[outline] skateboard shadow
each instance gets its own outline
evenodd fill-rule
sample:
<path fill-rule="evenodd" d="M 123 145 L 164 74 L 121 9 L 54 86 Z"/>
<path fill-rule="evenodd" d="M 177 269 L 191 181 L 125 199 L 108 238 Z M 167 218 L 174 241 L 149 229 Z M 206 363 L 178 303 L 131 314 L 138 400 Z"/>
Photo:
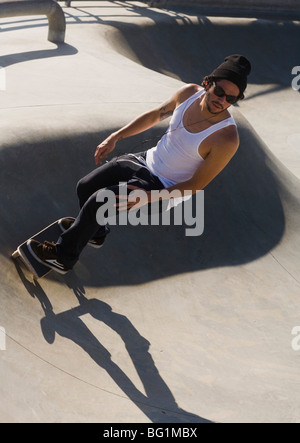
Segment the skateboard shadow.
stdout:
<path fill-rule="evenodd" d="M 71 277 L 67 275 L 63 277 L 66 283 L 73 291 L 78 301 L 78 306 L 57 314 L 53 311 L 53 307 L 48 297 L 38 281 L 31 281 L 27 279 L 20 265 L 15 261 L 16 269 L 28 293 L 39 301 L 45 315 L 40 321 L 42 333 L 46 341 L 50 344 L 54 344 L 56 334 L 76 344 L 102 369 L 104 369 L 128 399 L 132 401 L 153 423 L 210 423 L 210 421 L 181 409 L 177 404 L 171 391 L 161 376 L 149 351 L 150 345 L 149 341 L 143 337 L 125 315 L 113 311 L 108 303 L 95 299 L 88 299 L 81 281 L 73 271 Z M 145 390 L 145 394 L 140 391 L 120 367 L 114 362 L 111 354 L 95 336 L 80 318 L 88 314 L 98 321 L 103 323 L 117 333 L 123 342 Z M 102 388 L 95 383 L 93 386 L 101 390 Z M 81 380 L 89 385 L 89 381 Z"/>

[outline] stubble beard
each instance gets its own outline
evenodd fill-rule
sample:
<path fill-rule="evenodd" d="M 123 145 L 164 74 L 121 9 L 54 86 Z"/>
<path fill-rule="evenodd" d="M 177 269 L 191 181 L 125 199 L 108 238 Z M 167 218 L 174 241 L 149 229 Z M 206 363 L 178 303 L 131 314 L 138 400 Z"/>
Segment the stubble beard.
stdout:
<path fill-rule="evenodd" d="M 208 91 L 206 94 L 205 101 L 205 105 L 207 109 L 211 114 L 216 115 L 220 114 L 222 112 L 228 108 L 223 108 L 223 107 L 218 110 L 212 108 L 212 107 L 209 102 L 211 95 Z M 220 106 L 223 106 L 216 102 L 214 103 L 216 103 Z"/>

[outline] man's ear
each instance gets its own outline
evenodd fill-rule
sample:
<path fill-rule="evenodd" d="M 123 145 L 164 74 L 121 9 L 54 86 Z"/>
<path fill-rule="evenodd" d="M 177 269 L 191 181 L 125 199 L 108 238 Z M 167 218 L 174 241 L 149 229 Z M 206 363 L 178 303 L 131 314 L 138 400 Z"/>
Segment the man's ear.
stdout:
<path fill-rule="evenodd" d="M 204 86 L 205 91 L 209 91 L 207 90 L 211 87 L 212 83 L 210 81 L 206 80 Z"/>

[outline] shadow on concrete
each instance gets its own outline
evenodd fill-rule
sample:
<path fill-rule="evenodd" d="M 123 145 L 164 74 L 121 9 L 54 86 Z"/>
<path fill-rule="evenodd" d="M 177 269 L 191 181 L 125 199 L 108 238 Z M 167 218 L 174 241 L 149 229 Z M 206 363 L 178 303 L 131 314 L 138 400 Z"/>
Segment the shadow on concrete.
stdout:
<path fill-rule="evenodd" d="M 274 249 L 282 240 L 289 217 L 299 220 L 299 185 L 291 181 L 289 173 L 276 161 L 248 123 L 237 111 L 235 117 L 239 127 L 240 149 L 229 165 L 205 190 L 205 230 L 201 237 L 185 237 L 185 226 L 162 226 L 114 227 L 103 250 L 97 251 L 86 248 L 79 263 L 65 278 L 50 274 L 48 280 L 34 283 L 28 279 L 19 264 L 15 263 L 17 274 L 9 257 L 17 245 L 51 222 L 63 216 L 77 215 L 78 206 L 75 190 L 77 181 L 92 169 L 95 146 L 115 128 L 106 128 L 100 132 L 72 136 L 31 141 L 19 140 L 18 144 L 2 145 L 0 151 L 1 172 L 0 177 L 0 249 L 3 284 L 1 288 L 1 300 L 5 317 L 12 325 L 12 334 L 25 349 L 35 349 L 28 358 L 35 358 L 46 343 L 54 344 L 57 336 L 66 338 L 67 345 L 58 344 L 59 352 L 63 353 L 72 341 L 89 356 L 83 364 L 89 366 L 90 362 L 105 370 L 125 395 L 153 422 L 201 422 L 205 420 L 180 408 L 170 389 L 162 378 L 149 350 L 149 343 L 126 316 L 113 311 L 102 288 L 137 285 L 172 276 L 220 267 L 234 267 L 259 259 Z M 285 38 L 280 32 L 281 26 L 285 27 L 290 44 L 296 45 L 291 37 L 299 35 L 297 25 L 266 22 L 266 29 L 258 22 L 227 27 L 212 24 L 208 18 L 201 17 L 196 26 L 186 19 L 178 29 L 178 34 L 170 31 L 166 23 L 161 27 L 157 18 L 157 27 L 147 26 L 142 29 L 132 24 L 114 25 L 118 30 L 118 48 L 123 55 L 128 43 L 132 48 L 135 60 L 159 72 L 172 73 L 186 81 L 198 81 L 194 74 L 205 75 L 219 62 L 222 50 L 245 52 L 250 57 L 259 54 L 253 76 L 254 82 L 269 83 L 274 81 L 275 87 L 288 87 L 289 77 L 281 74 L 287 66 L 295 61 L 293 49 L 285 51 Z M 136 387 L 121 368 L 114 363 L 109 352 L 81 319 L 88 313 L 99 323 L 103 323 L 119 335 L 144 386 L 145 394 Z M 156 129 L 147 134 L 123 141 L 119 146 L 118 153 L 145 150 L 154 145 L 161 133 Z M 233 358 L 230 373 L 241 363 L 241 378 L 237 381 L 238 395 L 232 398 L 231 409 L 240 408 L 240 401 L 247 399 L 244 392 L 247 388 L 243 361 Z M 7 65 L 54 54 L 66 50 L 75 53 L 74 47 L 62 46 L 56 50 L 7 56 Z M 270 354 L 270 344 L 265 336 L 265 325 L 261 326 L 263 333 L 258 335 L 254 324 L 247 332 L 247 345 L 253 343 L 253 335 L 259 345 L 266 343 L 262 353 L 255 354 L 255 361 Z M 288 253 L 297 248 L 297 230 L 290 229 L 284 244 L 287 252 L 286 270 L 288 277 L 296 278 L 288 268 L 294 255 Z M 215 375 L 220 373 L 220 356 L 211 361 L 211 348 L 199 347 L 199 354 L 204 366 L 215 368 Z M 231 306 L 221 306 L 219 327 L 241 333 L 233 322 L 228 325 L 222 309 L 234 310 L 236 317 L 241 314 L 237 303 Z M 191 331 L 183 345 L 190 348 L 191 357 L 187 367 L 194 368 L 195 355 L 190 344 L 200 338 L 196 331 Z M 287 287 L 277 305 L 284 306 L 288 323 L 293 308 Z M 63 301 L 70 288 L 79 301 L 75 308 L 65 310 Z M 269 45 L 270 59 L 251 45 L 257 38 L 265 38 L 265 44 Z M 199 272 L 194 288 L 188 295 L 190 302 L 198 301 L 202 277 Z M 173 292 L 167 283 L 157 294 L 148 294 L 158 306 L 166 291 Z M 212 290 L 203 295 L 202 303 L 207 296 L 216 297 L 212 291 L 222 291 L 222 286 L 214 286 L 215 272 L 210 279 Z M 37 318 L 41 318 L 42 342 L 39 349 L 33 337 L 39 327 Z M 85 381 L 83 373 L 78 392 L 88 384 L 104 392 L 106 386 L 92 385 L 92 381 Z M 37 308 L 23 299 L 22 287 L 30 296 L 38 300 Z M 253 395 L 254 388 L 251 384 L 249 390 L 255 413 L 259 395 Z M 282 413 L 282 398 L 289 398 L 291 390 L 277 393 Z M 257 366 L 252 369 L 247 358 L 244 363 L 257 382 Z M 258 290 L 253 302 L 258 312 L 261 305 L 256 301 L 264 296 Z M 57 372 L 52 387 L 61 377 L 62 367 L 53 365 Z M 44 402 L 43 380 L 41 376 L 37 387 Z M 233 388 L 223 374 L 221 388 Z M 204 319 L 199 315 L 199 329 L 207 332 Z M 284 344 L 279 369 L 286 358 L 286 339 Z M 187 322 L 192 317 L 195 304 L 190 303 Z M 294 391 L 294 376 L 288 373 L 284 385 L 291 379 Z M 215 408 L 223 390 L 217 387 Z M 279 258 L 272 270 L 271 280 L 278 269 Z M 272 332 L 282 317 L 274 317 Z M 272 31 L 268 41 L 265 31 L 268 27 Z M 110 35 L 111 43 L 116 48 L 113 31 Z M 173 322 L 171 333 L 176 333 L 177 323 Z M 19 324 L 28 326 L 28 333 L 23 331 Z M 233 279 L 232 290 L 235 281 L 234 271 L 228 276 Z M 163 321 L 165 317 L 158 312 L 158 321 Z M 176 293 L 172 301 L 175 305 L 179 298 Z M 267 372 L 263 382 L 268 385 L 269 379 Z M 282 62 L 277 71 L 276 64 L 279 58 Z M 20 359 L 17 354 L 10 358 L 14 361 Z M 157 314 L 154 309 L 149 314 L 152 318 Z M 290 412 L 290 400 L 284 410 Z M 206 401 L 204 396 L 200 396 L 199 403 Z M 264 417 L 265 407 L 258 412 Z M 8 363 L 5 374 L 11 373 Z M 199 375 L 206 372 L 199 366 Z M 263 391 L 269 400 L 270 391 Z M 175 18 L 170 20 L 170 27 L 175 23 Z M 247 304 L 247 292 L 242 304 Z M 19 277 L 22 283 L 15 282 L 15 277 Z M 46 363 L 53 364 L 50 356 Z M 223 47 L 217 50 L 220 40 Z M 152 53 L 145 54 L 145 47 Z M 120 44 L 120 32 L 124 40 Z M 83 363 L 75 358 L 75 364 Z M 20 402 L 18 397 L 11 402 Z M 151 140 L 143 144 L 145 138 Z"/>
<path fill-rule="evenodd" d="M 48 344 L 54 344 L 56 334 L 71 341 L 81 348 L 94 362 L 108 374 L 128 399 L 134 403 L 153 423 L 211 423 L 210 421 L 188 412 L 178 406 L 172 393 L 162 378 L 149 351 L 150 344 L 137 330 L 127 317 L 112 310 L 109 304 L 97 299 L 89 299 L 85 297 L 85 291 L 79 279 L 77 280 L 74 272 L 61 278 L 74 292 L 80 304 L 76 307 L 55 315 L 51 303 L 41 285 L 36 281 L 32 282 L 28 280 L 19 264 L 15 262 L 16 270 L 28 293 L 39 301 L 45 314 L 40 322 L 43 335 Z M 121 368 L 114 362 L 110 353 L 79 317 L 90 314 L 96 320 L 103 323 L 119 335 L 124 344 L 136 371 L 144 387 L 145 394 L 140 391 Z M 105 388 L 98 386 L 96 381 L 92 386 L 105 392 Z M 80 378 L 81 382 L 90 385 L 92 383 Z M 112 395 L 121 396 L 112 392 Z"/>
<path fill-rule="evenodd" d="M 194 82 L 201 82 L 203 77 L 211 72 L 225 56 L 231 53 L 242 53 L 252 61 L 252 71 L 249 80 L 251 84 L 273 84 L 285 88 L 290 88 L 292 79 L 291 69 L 299 64 L 299 52 L 298 43 L 300 39 L 300 23 L 296 22 L 279 20 L 254 20 L 221 22 L 213 21 L 204 16 L 197 16 L 192 23 L 183 17 L 169 19 L 164 23 L 157 22 L 152 25 L 141 27 L 134 24 L 114 24 L 121 35 L 111 33 L 111 43 L 114 48 L 124 55 L 133 60 L 152 70 L 178 78 L 187 83 Z M 263 41 L 263 52 L 258 43 Z M 266 89 L 266 93 L 272 92 Z"/>
<path fill-rule="evenodd" d="M 203 77 L 212 71 L 228 53 L 242 53 L 252 61 L 253 69 L 249 79 L 250 83 L 259 85 L 270 84 L 275 86 L 264 91 L 265 95 L 281 89 L 290 88 L 292 79 L 291 69 L 299 64 L 298 45 L 300 38 L 300 23 L 293 20 L 260 18 L 249 20 L 216 21 L 209 18 L 209 10 L 188 8 L 190 16 L 184 15 L 184 11 L 177 7 L 171 10 L 153 9 L 124 2 L 114 1 L 109 6 L 93 5 L 91 11 L 75 4 L 64 10 L 68 27 L 78 24 L 97 24 L 107 25 L 111 28 L 106 37 L 116 51 L 150 69 L 179 79 L 187 83 L 194 82 L 200 83 Z M 4 67 L 19 62 L 51 56 L 72 55 L 77 54 L 77 49 L 66 43 L 54 50 L 40 51 L 9 55 L 0 58 L 0 65 Z M 133 17 L 151 19 L 146 24 L 139 21 L 128 23 L 118 19 L 118 9 L 123 10 L 119 18 L 124 18 L 124 9 L 131 13 Z M 25 27 L 24 20 L 17 24 L 17 29 Z M 263 52 L 257 42 L 263 42 Z M 47 24 L 35 24 L 31 26 L 47 26 Z M 8 33 L 12 28 L 0 30 Z M 106 14 L 100 14 L 104 9 Z M 195 17 L 191 18 L 194 10 Z"/>
<path fill-rule="evenodd" d="M 185 237 L 186 226 L 120 226 L 112 227 L 112 231 L 104 247 L 99 252 L 88 247 L 83 253 L 81 261 L 89 271 L 84 284 L 98 287 L 139 284 L 173 275 L 217 267 L 239 265 L 256 259 L 268 253 L 281 239 L 285 226 L 285 218 L 278 189 L 278 181 L 273 173 L 267 151 L 245 121 L 239 128 L 241 141 L 239 151 L 230 164 L 205 190 L 205 231 L 200 237 Z M 36 144 L 9 147 L 0 151 L 1 163 L 6 165 L 0 176 L 0 187 L 2 191 L 0 198 L 1 217 L 0 240 L 1 254 L 9 255 L 17 245 L 51 222 L 63 216 L 77 216 L 78 206 L 75 190 L 77 181 L 94 167 L 92 163 L 94 147 L 99 139 L 99 134 L 89 135 L 66 140 L 60 139 L 44 141 Z M 150 141 L 143 145 L 141 136 L 123 143 L 119 149 L 127 153 L 134 144 L 137 151 L 148 149 Z M 118 271 L 117 275 L 111 272 L 112 261 Z M 91 158 L 90 163 L 83 162 L 81 158 Z M 157 134 L 154 130 L 151 134 L 154 140 Z M 17 160 L 22 157 L 22 164 Z"/>
<path fill-rule="evenodd" d="M 3 55 L 5 56 L 0 56 L 0 67 L 6 67 L 27 61 L 36 60 L 54 57 L 59 57 L 71 55 L 74 55 L 78 53 L 77 49 L 71 45 L 65 43 L 63 44 L 59 44 L 56 48 L 52 49 L 31 51 L 18 53 Z"/>

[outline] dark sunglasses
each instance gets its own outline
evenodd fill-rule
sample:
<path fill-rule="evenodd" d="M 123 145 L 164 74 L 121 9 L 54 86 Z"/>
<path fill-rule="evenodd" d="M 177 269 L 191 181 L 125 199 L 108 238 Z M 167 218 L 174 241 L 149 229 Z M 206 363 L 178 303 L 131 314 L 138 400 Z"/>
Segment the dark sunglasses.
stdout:
<path fill-rule="evenodd" d="M 230 104 L 233 104 L 237 102 L 238 100 L 238 96 L 228 95 L 226 95 L 226 94 L 222 87 L 217 85 L 214 81 L 213 83 L 214 89 L 213 93 L 218 97 L 225 97 L 226 101 Z"/>

